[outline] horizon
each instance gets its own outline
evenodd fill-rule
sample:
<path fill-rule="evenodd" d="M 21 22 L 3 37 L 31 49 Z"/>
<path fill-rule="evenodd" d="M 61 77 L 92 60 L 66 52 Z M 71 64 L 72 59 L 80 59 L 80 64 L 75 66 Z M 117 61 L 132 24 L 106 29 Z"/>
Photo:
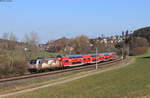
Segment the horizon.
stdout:
<path fill-rule="evenodd" d="M 22 40 L 25 34 L 28 33 L 32 32 L 36 32 L 40 38 L 40 43 L 45 43 L 49 40 L 54 40 L 63 37 L 71 38 L 74 37 L 81 35 L 86 35 L 92 38 L 97 36 L 98 33 L 99 37 L 101 35 L 109 36 L 116 35 L 121 35 L 121 32 L 127 30 L 132 30 L 133 31 L 140 28 L 149 26 L 150 25 L 148 21 L 146 21 L 150 18 L 150 13 L 148 13 L 150 9 L 150 1 L 146 0 L 141 1 L 133 0 L 132 1 L 128 0 L 124 1 L 115 0 L 91 0 L 93 1 L 87 0 L 75 0 L 77 1 L 61 0 L 62 1 L 57 0 L 53 1 L 54 0 L 48 1 L 49 0 L 41 1 L 31 1 L 27 0 L 25 1 L 13 0 L 9 0 L 13 2 L 0 2 L 0 9 L 1 15 L 0 22 L 1 20 L 0 31 L 1 38 L 3 33 L 12 32 L 16 35 L 19 40 Z"/>

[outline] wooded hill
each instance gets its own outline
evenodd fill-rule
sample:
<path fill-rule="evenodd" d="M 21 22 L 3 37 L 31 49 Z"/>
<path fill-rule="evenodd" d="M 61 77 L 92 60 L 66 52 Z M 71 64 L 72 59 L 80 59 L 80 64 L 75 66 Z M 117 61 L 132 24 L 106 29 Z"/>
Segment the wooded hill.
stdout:
<path fill-rule="evenodd" d="M 145 27 L 143 28 L 138 29 L 133 32 L 133 36 L 137 37 L 141 37 L 147 39 L 147 40 L 149 43 L 150 46 L 150 27 Z"/>

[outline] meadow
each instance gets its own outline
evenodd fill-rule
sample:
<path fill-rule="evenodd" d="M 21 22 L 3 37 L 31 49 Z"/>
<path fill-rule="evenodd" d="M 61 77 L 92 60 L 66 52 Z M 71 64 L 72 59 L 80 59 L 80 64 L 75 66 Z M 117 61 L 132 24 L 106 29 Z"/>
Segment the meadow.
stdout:
<path fill-rule="evenodd" d="M 106 72 L 101 73 L 90 76 L 77 80 L 67 83 L 42 89 L 35 91 L 19 95 L 9 97 L 12 98 L 139 98 L 147 96 L 146 97 L 146 98 L 150 97 L 150 77 L 149 79 L 150 73 L 150 49 L 149 52 L 147 54 L 140 56 L 133 57 L 135 58 L 135 62 L 125 67 Z"/>

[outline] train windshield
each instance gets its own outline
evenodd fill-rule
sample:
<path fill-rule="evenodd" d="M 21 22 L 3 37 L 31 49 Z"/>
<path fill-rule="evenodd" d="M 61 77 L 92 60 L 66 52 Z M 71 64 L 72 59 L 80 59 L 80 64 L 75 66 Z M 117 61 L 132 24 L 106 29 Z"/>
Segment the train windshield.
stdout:
<path fill-rule="evenodd" d="M 36 64 L 36 61 L 38 60 L 32 60 L 31 59 L 30 64 Z"/>

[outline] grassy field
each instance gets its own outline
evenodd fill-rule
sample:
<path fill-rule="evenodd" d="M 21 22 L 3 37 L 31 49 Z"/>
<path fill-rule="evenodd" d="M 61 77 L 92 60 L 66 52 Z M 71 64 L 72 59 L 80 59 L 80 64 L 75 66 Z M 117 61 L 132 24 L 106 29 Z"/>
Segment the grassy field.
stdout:
<path fill-rule="evenodd" d="M 98 74 L 84 78 L 80 79 L 81 80 L 76 80 L 72 82 L 61 85 L 51 87 L 43 89 L 38 90 L 33 92 L 23 94 L 23 95 L 12 96 L 9 98 L 140 98 L 143 96 L 149 96 L 148 98 L 150 97 L 150 50 L 148 53 L 142 56 L 138 56 L 134 58 L 136 58 L 136 61 L 134 63 L 127 66 L 126 67 L 110 71 Z"/>

